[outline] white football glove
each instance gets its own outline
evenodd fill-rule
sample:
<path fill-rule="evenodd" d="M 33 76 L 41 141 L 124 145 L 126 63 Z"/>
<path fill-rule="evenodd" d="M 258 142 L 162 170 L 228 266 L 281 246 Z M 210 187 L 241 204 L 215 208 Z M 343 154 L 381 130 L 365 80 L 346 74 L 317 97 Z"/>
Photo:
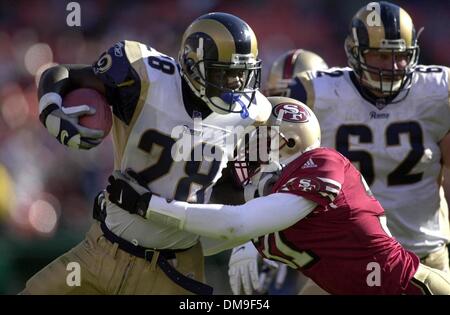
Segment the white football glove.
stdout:
<path fill-rule="evenodd" d="M 277 262 L 266 259 L 262 259 L 262 265 L 260 269 L 259 278 L 259 285 L 260 289 L 258 294 L 266 294 L 269 290 L 270 287 L 275 279 L 275 288 L 280 289 L 284 283 L 287 273 L 287 265 L 280 262 Z"/>
<path fill-rule="evenodd" d="M 232 290 L 235 295 L 241 294 L 241 289 L 243 284 L 245 294 L 249 295 L 252 294 L 253 290 L 259 290 L 259 284 L 258 269 L 257 265 L 259 256 L 258 252 L 251 241 L 240 246 L 233 248 L 229 263 L 229 270 L 228 270 L 230 285 Z"/>
<path fill-rule="evenodd" d="M 230 285 L 234 294 L 237 295 L 244 293 L 248 295 L 255 293 L 256 294 L 266 294 L 274 280 L 276 289 L 280 289 L 286 279 L 287 271 L 287 265 L 267 259 L 261 257 L 251 241 L 243 245 L 234 248 L 230 257 L 229 266 L 229 275 Z M 259 264 L 262 267 L 258 268 Z M 242 291 L 242 286 L 244 290 Z"/>
<path fill-rule="evenodd" d="M 62 107 L 62 99 L 60 95 L 56 93 L 47 93 L 40 98 L 39 105 L 39 116 L 40 120 L 51 134 L 61 143 L 69 147 L 79 149 L 89 149 L 98 145 L 101 141 L 104 135 L 104 131 L 100 130 L 92 129 L 81 126 L 78 122 L 79 117 L 85 115 L 91 115 L 95 114 L 95 109 L 86 105 L 75 106 L 66 108 Z"/>

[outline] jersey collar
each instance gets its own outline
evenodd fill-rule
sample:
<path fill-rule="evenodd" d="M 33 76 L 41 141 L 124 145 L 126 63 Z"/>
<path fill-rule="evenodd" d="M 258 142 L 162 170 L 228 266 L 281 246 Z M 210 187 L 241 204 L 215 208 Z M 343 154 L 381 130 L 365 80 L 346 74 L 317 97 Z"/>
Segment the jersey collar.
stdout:
<path fill-rule="evenodd" d="M 183 78 L 181 78 L 182 86 L 182 91 L 183 103 L 186 111 L 191 118 L 194 118 L 194 114 L 200 113 L 202 119 L 204 119 L 212 113 L 212 110 L 199 98 L 193 93 L 188 85 Z"/>
<path fill-rule="evenodd" d="M 400 93 L 401 91 L 397 93 L 390 97 L 381 98 L 376 96 L 372 93 L 360 83 L 354 72 L 355 71 L 350 71 L 349 74 L 351 81 L 362 97 L 368 102 L 373 105 L 378 109 L 381 110 L 385 108 L 388 105 L 392 103 L 396 103 L 394 101 Z"/>

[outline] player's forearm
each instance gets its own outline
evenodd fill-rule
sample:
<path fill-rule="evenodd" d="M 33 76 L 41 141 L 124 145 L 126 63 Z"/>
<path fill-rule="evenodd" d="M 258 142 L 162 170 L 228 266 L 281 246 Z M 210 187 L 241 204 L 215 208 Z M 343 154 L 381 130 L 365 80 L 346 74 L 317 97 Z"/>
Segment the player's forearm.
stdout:
<path fill-rule="evenodd" d="M 94 75 L 91 65 L 77 64 L 71 65 L 58 65 L 48 69 L 43 73 L 39 82 L 38 91 L 39 100 L 44 95 L 48 93 L 56 93 L 63 96 L 73 89 L 83 87 L 92 88 L 104 94 L 104 87 L 102 81 Z"/>
<path fill-rule="evenodd" d="M 262 235 L 285 229 L 304 217 L 314 209 L 316 204 L 309 200 L 292 194 L 279 193 L 257 198 L 243 205 L 235 206 L 212 204 L 190 204 L 186 202 L 173 201 L 168 202 L 163 198 L 152 196 L 147 213 L 148 219 L 175 226 L 179 229 L 208 237 L 243 242 Z"/>
<path fill-rule="evenodd" d="M 245 242 L 241 242 L 234 240 L 222 240 L 215 238 L 210 238 L 203 236 L 200 239 L 204 256 L 210 256 L 215 255 L 226 250 L 232 249 L 233 248 L 244 243 Z"/>
<path fill-rule="evenodd" d="M 61 65 L 57 65 L 48 69 L 44 71 L 40 79 L 38 89 L 38 95 L 39 99 L 44 95 L 51 92 L 59 94 L 64 95 L 70 83 L 69 80 L 69 72 L 67 68 Z"/>

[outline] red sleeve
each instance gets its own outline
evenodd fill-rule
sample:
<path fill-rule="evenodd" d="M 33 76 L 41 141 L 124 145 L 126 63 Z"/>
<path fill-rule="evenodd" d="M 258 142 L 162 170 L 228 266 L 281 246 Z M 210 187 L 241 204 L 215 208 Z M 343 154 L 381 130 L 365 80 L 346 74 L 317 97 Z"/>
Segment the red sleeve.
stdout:
<path fill-rule="evenodd" d="M 302 157 L 289 165 L 283 172 L 280 180 L 274 188 L 275 192 L 285 192 L 295 194 L 304 197 L 321 205 L 325 206 L 333 202 L 340 192 L 344 179 L 345 161 L 337 154 L 333 154 L 330 152 L 321 152 L 321 154 L 310 155 L 305 158 Z"/>

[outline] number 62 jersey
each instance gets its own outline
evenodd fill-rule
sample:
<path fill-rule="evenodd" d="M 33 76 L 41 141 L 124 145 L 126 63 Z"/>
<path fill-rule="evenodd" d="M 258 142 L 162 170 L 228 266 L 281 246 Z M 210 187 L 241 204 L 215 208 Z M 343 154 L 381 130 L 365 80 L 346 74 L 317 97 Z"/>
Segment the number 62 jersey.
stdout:
<path fill-rule="evenodd" d="M 233 156 L 234 147 L 227 137 L 239 136 L 236 130 L 241 130 L 257 121 L 263 122 L 269 117 L 271 109 L 270 103 L 259 91 L 248 108 L 249 114 L 247 118 L 242 118 L 240 113 L 221 114 L 210 112 L 202 115 L 198 101 L 182 78 L 176 61 L 148 46 L 135 41 L 122 41 L 117 43 L 102 55 L 93 66 L 93 72 L 103 81 L 106 91 L 106 96 L 113 109 L 113 136 L 115 169 L 119 169 L 123 172 L 129 168 L 137 172 L 144 183 L 153 192 L 165 198 L 198 203 L 207 203 L 213 184 L 220 178 L 222 169 L 226 166 L 228 157 Z M 162 249 L 169 248 L 174 249 L 187 248 L 194 245 L 198 239 L 197 235 L 149 221 L 125 211 L 108 202 L 106 224 L 113 233 L 131 242 L 145 247 Z M 196 125 L 195 117 L 201 118 L 200 125 Z"/>
<path fill-rule="evenodd" d="M 395 238 L 406 248 L 421 256 L 426 255 L 448 242 L 448 208 L 440 185 L 442 164 L 439 143 L 450 129 L 449 82 L 449 69 L 441 66 L 418 66 L 413 74 L 410 89 L 401 92 L 392 102 L 385 106 L 381 106 L 364 97 L 359 91 L 357 80 L 350 68 L 334 68 L 324 71 L 305 72 L 296 77 L 290 87 L 290 96 L 306 103 L 313 109 L 321 125 L 322 145 L 335 148 L 358 167 L 376 197 L 385 209 L 389 228 Z"/>

